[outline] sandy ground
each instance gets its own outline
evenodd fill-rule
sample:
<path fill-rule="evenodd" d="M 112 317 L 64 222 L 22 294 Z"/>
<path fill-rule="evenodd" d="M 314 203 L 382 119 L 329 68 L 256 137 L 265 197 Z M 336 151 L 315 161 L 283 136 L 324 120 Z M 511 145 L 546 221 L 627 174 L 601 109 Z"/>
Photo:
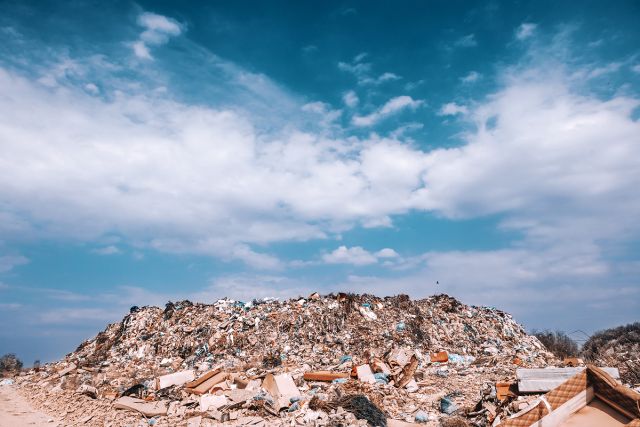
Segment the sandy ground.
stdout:
<path fill-rule="evenodd" d="M 20 395 L 14 386 L 0 386 L 0 427 L 23 427 L 21 426 L 49 427 L 58 426 L 59 424 L 53 420 L 53 418 L 33 409 L 25 398 Z"/>

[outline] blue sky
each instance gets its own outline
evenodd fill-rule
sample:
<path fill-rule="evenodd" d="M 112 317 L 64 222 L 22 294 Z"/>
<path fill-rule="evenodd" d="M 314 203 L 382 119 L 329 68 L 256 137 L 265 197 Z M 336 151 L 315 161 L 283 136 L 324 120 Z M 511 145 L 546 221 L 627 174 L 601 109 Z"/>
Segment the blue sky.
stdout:
<path fill-rule="evenodd" d="M 495 306 L 513 313 L 528 328 L 591 331 L 637 320 L 640 309 L 640 108 L 639 2 L 560 2 L 352 2 L 240 2 L 179 5 L 174 2 L 48 2 L 0 1 L 0 262 L 0 353 L 15 351 L 28 362 L 58 358 L 135 306 L 188 298 L 206 303 L 225 296 L 241 299 L 337 291 L 424 296 L 444 291 L 470 304 Z"/>

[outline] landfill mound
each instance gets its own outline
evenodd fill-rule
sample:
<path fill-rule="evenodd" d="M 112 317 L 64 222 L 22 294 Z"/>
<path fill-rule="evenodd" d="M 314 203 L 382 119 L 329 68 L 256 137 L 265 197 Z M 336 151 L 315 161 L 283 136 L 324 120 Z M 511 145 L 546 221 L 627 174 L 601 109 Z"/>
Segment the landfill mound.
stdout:
<path fill-rule="evenodd" d="M 609 329 L 596 333 L 587 340 L 583 346 L 582 353 L 587 361 L 603 366 L 615 366 L 619 367 L 621 379 L 625 382 L 636 386 L 640 386 L 640 321 L 632 324 Z"/>
<path fill-rule="evenodd" d="M 66 359 L 79 361 L 81 365 L 95 366 L 103 362 L 119 364 L 132 359 L 148 360 L 169 358 L 191 366 L 200 362 L 237 363 L 239 359 L 253 366 L 273 367 L 280 364 L 308 364 L 315 369 L 322 369 L 337 364 L 345 354 L 363 360 L 376 354 L 380 356 L 395 347 L 406 346 L 424 353 L 446 350 L 451 353 L 477 357 L 519 358 L 534 364 L 543 346 L 535 337 L 531 336 L 505 312 L 488 307 L 469 307 L 444 294 L 413 302 L 407 295 L 385 298 L 344 294 L 337 296 L 319 297 L 281 302 L 274 300 L 259 300 L 248 303 L 226 299 L 210 304 L 194 304 L 188 301 L 168 303 L 164 310 L 157 307 L 134 308 L 121 322 L 110 325 L 93 339 L 84 343 Z"/>
<path fill-rule="evenodd" d="M 271 298 L 246 302 L 223 299 L 211 304 L 170 302 L 164 307 L 132 307 L 129 314 L 80 346 L 61 361 L 23 375 L 18 382 L 35 404 L 60 413 L 65 424 L 134 425 L 142 420 L 157 425 L 367 425 L 398 425 L 402 422 L 418 422 L 430 425 L 456 421 L 455 416 L 475 417 L 474 425 L 487 425 L 494 417 L 485 409 L 474 412 L 481 400 L 496 399 L 496 382 L 513 380 L 515 367 L 542 367 L 559 362 L 535 337 L 529 335 L 508 313 L 489 307 L 468 306 L 445 294 L 415 301 L 404 295 L 382 298 L 370 295 L 342 294 L 322 296 L 314 292 L 310 297 L 279 301 Z"/>

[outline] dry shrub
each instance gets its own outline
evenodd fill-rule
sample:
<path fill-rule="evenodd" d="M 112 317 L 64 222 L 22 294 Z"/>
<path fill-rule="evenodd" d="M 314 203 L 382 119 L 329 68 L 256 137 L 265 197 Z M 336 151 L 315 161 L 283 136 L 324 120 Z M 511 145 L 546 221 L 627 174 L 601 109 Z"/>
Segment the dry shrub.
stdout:
<path fill-rule="evenodd" d="M 562 331 L 551 332 L 547 330 L 542 332 L 533 331 L 533 335 L 537 337 L 547 349 L 559 358 L 572 357 L 577 356 L 579 351 L 577 343 Z"/>

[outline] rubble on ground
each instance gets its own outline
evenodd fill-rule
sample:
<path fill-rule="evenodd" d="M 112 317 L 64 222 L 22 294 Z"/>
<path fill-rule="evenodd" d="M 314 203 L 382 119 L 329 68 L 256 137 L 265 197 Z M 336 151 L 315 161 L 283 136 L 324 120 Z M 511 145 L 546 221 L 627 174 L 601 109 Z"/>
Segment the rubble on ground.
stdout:
<path fill-rule="evenodd" d="M 417 301 L 405 296 L 380 298 L 370 295 L 343 294 L 322 296 L 316 293 L 308 297 L 282 301 L 267 299 L 244 302 L 224 299 L 211 304 L 195 304 L 188 301 L 170 302 L 164 307 L 136 307 L 120 322 L 114 323 L 59 362 L 48 364 L 17 377 L 17 384 L 37 408 L 59 416 L 64 425 L 131 426 L 203 426 L 222 425 L 280 426 L 309 425 L 324 426 L 391 425 L 490 425 L 499 413 L 510 413 L 517 396 L 509 391 L 515 380 L 515 369 L 557 366 L 561 363 L 507 314 L 494 308 L 468 306 L 444 294 Z"/>

